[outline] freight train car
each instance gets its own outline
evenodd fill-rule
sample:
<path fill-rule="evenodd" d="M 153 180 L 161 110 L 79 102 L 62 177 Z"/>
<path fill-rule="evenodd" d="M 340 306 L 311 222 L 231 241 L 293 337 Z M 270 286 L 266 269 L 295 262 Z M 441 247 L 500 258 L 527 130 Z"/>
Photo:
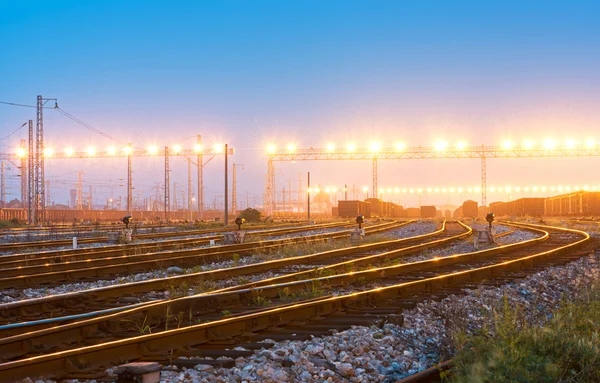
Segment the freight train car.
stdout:
<path fill-rule="evenodd" d="M 490 204 L 490 211 L 494 213 L 497 216 L 527 216 L 540 217 L 544 214 L 545 198 L 523 198 L 507 202 L 496 202 Z"/>
<path fill-rule="evenodd" d="M 577 192 L 570 193 L 546 198 L 545 203 L 545 215 L 550 216 L 600 216 L 600 192 L 577 191 Z"/>

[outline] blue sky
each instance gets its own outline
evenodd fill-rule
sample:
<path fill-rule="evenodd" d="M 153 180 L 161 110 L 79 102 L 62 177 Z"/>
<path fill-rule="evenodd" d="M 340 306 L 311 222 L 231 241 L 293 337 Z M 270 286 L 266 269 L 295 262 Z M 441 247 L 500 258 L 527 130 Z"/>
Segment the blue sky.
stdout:
<path fill-rule="evenodd" d="M 594 135 L 599 139 L 600 113 L 600 27 L 597 21 L 600 7 L 597 2 L 561 1 L 468 2 L 416 1 L 213 1 L 104 1 L 0 2 L 0 101 L 34 104 L 36 94 L 58 98 L 61 108 L 112 136 L 141 147 L 191 142 L 196 134 L 202 134 L 206 142 L 227 142 L 238 149 L 233 161 L 246 165 L 240 176 L 239 193 L 263 194 L 266 167 L 265 145 L 273 141 L 282 146 L 294 141 L 298 147 L 322 147 L 331 140 L 335 143 L 402 140 L 409 145 L 430 145 L 435 139 L 464 139 L 473 144 L 498 144 L 504 138 L 541 140 L 550 135 L 559 139 Z M 478 184 L 480 164 L 472 161 L 442 162 L 381 163 L 380 186 Z M 491 164 L 488 183 L 600 183 L 597 175 L 568 171 L 573 167 L 596 166 L 597 159 L 537 160 Z M 289 180 L 295 189 L 299 173 L 313 172 L 313 182 L 335 185 L 371 183 L 370 163 L 308 163 L 280 165 L 279 186 Z M 46 142 L 53 147 L 107 145 L 108 141 L 50 110 L 46 115 Z M 47 176 L 57 179 L 75 179 L 78 169 L 101 183 L 108 168 L 113 179 L 126 168 L 124 163 L 50 163 Z M 0 133 L 4 136 L 35 115 L 28 109 L 0 105 Z M 148 193 L 153 181 L 162 179 L 162 159 L 141 162 L 134 173 L 139 190 Z M 207 166 L 207 198 L 217 198 L 221 190 L 219 159 Z M 25 131 L 0 142 L 1 151 L 11 151 Z M 175 162 L 172 179 L 185 184 L 185 165 Z"/>

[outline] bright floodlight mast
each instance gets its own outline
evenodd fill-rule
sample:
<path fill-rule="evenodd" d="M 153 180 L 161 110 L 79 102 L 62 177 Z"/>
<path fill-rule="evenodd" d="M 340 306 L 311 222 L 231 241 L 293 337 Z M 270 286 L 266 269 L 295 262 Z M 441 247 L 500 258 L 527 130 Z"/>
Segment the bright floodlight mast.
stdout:
<path fill-rule="evenodd" d="M 55 108 L 58 108 L 57 102 L 57 98 L 44 98 L 40 95 L 37 96 L 36 115 L 36 141 L 35 164 L 35 215 L 34 224 L 44 225 L 45 219 L 45 196 L 44 163 L 44 144 L 43 121 L 43 113 L 44 105 L 49 101 L 55 101 Z"/>
<path fill-rule="evenodd" d="M 170 180 L 169 157 L 169 150 L 168 146 L 165 146 L 164 151 L 165 160 L 164 173 L 164 217 L 166 222 L 169 222 L 170 218 Z"/>
<path fill-rule="evenodd" d="M 34 138 L 33 121 L 29 119 L 28 124 L 28 172 L 27 176 L 28 180 L 28 225 L 35 225 L 35 213 L 34 215 L 35 207 L 34 203 L 35 197 L 35 170 L 34 158 L 35 154 L 34 143 Z"/>
<path fill-rule="evenodd" d="M 487 191 L 486 180 L 487 175 L 486 160 L 492 158 L 523 158 L 600 156 L 600 147 L 595 140 L 589 138 L 585 140 L 585 145 L 577 145 L 571 141 L 562 146 L 553 145 L 552 148 L 534 145 L 530 140 L 522 145 L 513 145 L 507 141 L 503 146 L 475 146 L 457 145 L 452 147 L 443 141 L 432 147 L 394 147 L 380 148 L 377 144 L 369 148 L 359 148 L 349 145 L 347 149 L 336 148 L 333 144 L 327 146 L 327 148 L 294 149 L 294 151 L 276 149 L 275 145 L 270 147 L 268 153 L 268 172 L 265 199 L 265 210 L 268 215 L 272 214 L 274 206 L 274 195 L 272 191 L 275 185 L 274 168 L 274 161 L 351 160 L 370 160 L 374 162 L 375 152 L 377 160 L 388 159 L 398 160 L 405 159 L 447 159 L 476 158 L 481 160 L 481 191 L 482 205 L 486 206 L 486 195 Z M 378 182 L 375 165 L 374 168 L 373 186 L 377 186 Z M 372 197 L 378 197 L 374 192 Z"/>

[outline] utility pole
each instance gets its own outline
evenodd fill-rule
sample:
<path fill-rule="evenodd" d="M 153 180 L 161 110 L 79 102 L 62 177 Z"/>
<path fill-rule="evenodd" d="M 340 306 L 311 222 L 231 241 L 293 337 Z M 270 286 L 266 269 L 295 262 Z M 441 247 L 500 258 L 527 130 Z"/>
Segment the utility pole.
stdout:
<path fill-rule="evenodd" d="M 46 181 L 45 189 L 46 188 L 45 193 L 46 203 L 45 201 L 45 206 L 51 206 L 50 186 L 50 181 Z"/>
<path fill-rule="evenodd" d="M 486 157 L 482 155 L 481 160 L 481 205 L 483 206 L 487 206 L 486 196 L 487 192 L 486 187 Z"/>
<path fill-rule="evenodd" d="M 170 192 L 169 187 L 170 189 L 169 162 L 169 151 L 168 146 L 165 146 L 165 174 L 164 189 L 165 187 L 164 194 L 164 219 L 168 222 L 170 218 Z"/>
<path fill-rule="evenodd" d="M 202 154 L 203 150 L 202 145 L 202 139 L 201 135 L 198 135 L 197 138 L 196 151 L 197 149 L 197 158 L 198 170 L 197 168 L 198 196 L 197 206 L 199 218 L 197 219 L 204 220 L 204 198 L 203 175 L 203 158 Z"/>
<path fill-rule="evenodd" d="M 283 216 L 285 216 L 286 206 L 286 191 L 285 187 L 286 186 L 282 187 L 282 200 Z"/>
<path fill-rule="evenodd" d="M 133 149 L 131 143 L 128 143 L 127 147 L 128 167 L 128 172 L 127 195 L 127 210 L 129 217 L 130 215 L 131 217 L 133 208 L 132 203 L 132 151 Z"/>
<path fill-rule="evenodd" d="M 228 224 L 228 144 L 225 144 L 225 154 L 224 152 L 225 158 L 225 164 L 224 187 L 225 185 L 224 194 L 224 225 L 227 226 Z"/>
<path fill-rule="evenodd" d="M 308 177 L 307 196 L 307 215 L 309 222 L 310 220 L 310 192 L 311 194 L 310 185 L 310 172 L 308 172 Z"/>
<path fill-rule="evenodd" d="M 92 191 L 93 193 L 92 186 L 93 185 L 89 185 L 89 195 L 88 210 L 93 210 L 92 207 L 93 196 Z"/>
<path fill-rule="evenodd" d="M 244 170 L 244 168 L 243 164 L 235 164 L 234 162 L 233 166 L 233 170 L 232 201 L 232 213 L 237 216 L 237 172 L 236 168 L 241 165 L 241 169 Z"/>
<path fill-rule="evenodd" d="M 43 109 L 46 102 L 51 100 L 55 100 L 55 108 L 59 108 L 55 98 L 49 99 L 42 98 L 42 95 L 37 95 L 36 116 L 36 141 L 35 164 L 35 220 L 38 225 L 43 225 L 45 221 L 45 196 L 44 161 L 44 144 L 43 121 Z"/>
<path fill-rule="evenodd" d="M 20 159 L 21 194 L 21 200 L 22 206 L 24 209 L 26 205 L 27 195 L 27 166 L 26 145 L 26 141 L 23 139 L 21 139 L 20 144 L 20 149 L 23 154 Z"/>
<path fill-rule="evenodd" d="M 5 173 L 5 162 L 1 160 L 0 181 L 0 200 L 2 203 L 1 207 L 6 207 L 6 194 Z"/>
<path fill-rule="evenodd" d="M 188 188 L 187 193 L 187 202 L 188 202 L 187 206 L 189 221 L 193 221 L 193 217 L 192 208 L 193 210 L 192 201 L 193 190 L 192 175 L 192 169 L 191 167 L 192 163 L 190 158 L 187 158 L 188 168 L 188 179 L 187 184 Z"/>
<path fill-rule="evenodd" d="M 78 174 L 77 193 L 77 201 L 76 208 L 77 210 L 81 210 L 83 209 L 82 204 L 83 200 L 82 187 L 82 173 L 84 172 L 79 171 Z"/>
<path fill-rule="evenodd" d="M 34 146 L 34 138 L 33 121 L 29 119 L 28 124 L 28 202 L 28 225 L 36 225 L 35 214 L 35 180 L 34 155 L 35 151 Z"/>
<path fill-rule="evenodd" d="M 177 184 L 175 181 L 173 184 L 173 195 L 174 195 L 172 203 L 173 203 L 171 210 L 173 211 L 177 211 L 178 209 L 178 205 L 177 188 Z"/>
<path fill-rule="evenodd" d="M 372 180 L 373 194 L 373 198 L 379 198 L 378 191 L 378 169 L 377 154 L 374 154 L 373 161 Z"/>

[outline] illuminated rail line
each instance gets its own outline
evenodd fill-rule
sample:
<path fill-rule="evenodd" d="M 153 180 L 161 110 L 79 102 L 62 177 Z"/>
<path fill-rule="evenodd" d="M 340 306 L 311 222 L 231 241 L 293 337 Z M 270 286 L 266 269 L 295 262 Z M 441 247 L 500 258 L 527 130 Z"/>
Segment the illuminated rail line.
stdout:
<path fill-rule="evenodd" d="M 360 271 L 364 275 L 373 278 L 387 278 L 391 285 L 341 296 L 330 296 L 238 313 L 205 323 L 122 339 L 111 338 L 105 343 L 11 361 L 0 364 L 1 376 L 13 379 L 42 376 L 49 378 L 90 376 L 103 368 L 133 360 L 157 360 L 163 362 L 179 356 L 228 356 L 217 363 L 221 366 L 233 366 L 233 358 L 249 351 L 225 351 L 243 343 L 251 348 L 269 347 L 269 344 L 256 343 L 264 339 L 306 339 L 310 337 L 329 334 L 331 329 L 343 330 L 353 324 L 366 324 L 382 318 L 393 316 L 401 320 L 402 310 L 413 306 L 422 299 L 441 298 L 446 295 L 477 286 L 481 283 L 496 284 L 523 277 L 541 267 L 566 262 L 581 256 L 582 252 L 572 251 L 589 241 L 590 237 L 584 232 L 568 229 L 527 225 L 517 226 L 538 231 L 544 235 L 533 240 L 482 251 L 426 261 Z M 210 304 L 213 311 L 229 307 L 249 308 L 248 301 L 257 294 L 257 288 L 185 298 L 189 300 L 204 300 L 204 306 Z M 318 278 L 322 283 L 341 284 L 356 276 L 348 273 Z M 280 284 L 289 289 L 305 289 L 315 282 L 310 280 Z M 279 292 L 274 285 L 259 288 L 264 297 L 277 297 Z M 190 360 L 172 359 L 172 363 L 189 367 Z M 204 363 L 202 359 L 193 359 L 194 364 Z M 173 304 L 180 304 L 183 300 L 172 300 Z M 172 313 L 179 312 L 174 307 Z M 170 354 L 172 349 L 179 350 Z"/>

